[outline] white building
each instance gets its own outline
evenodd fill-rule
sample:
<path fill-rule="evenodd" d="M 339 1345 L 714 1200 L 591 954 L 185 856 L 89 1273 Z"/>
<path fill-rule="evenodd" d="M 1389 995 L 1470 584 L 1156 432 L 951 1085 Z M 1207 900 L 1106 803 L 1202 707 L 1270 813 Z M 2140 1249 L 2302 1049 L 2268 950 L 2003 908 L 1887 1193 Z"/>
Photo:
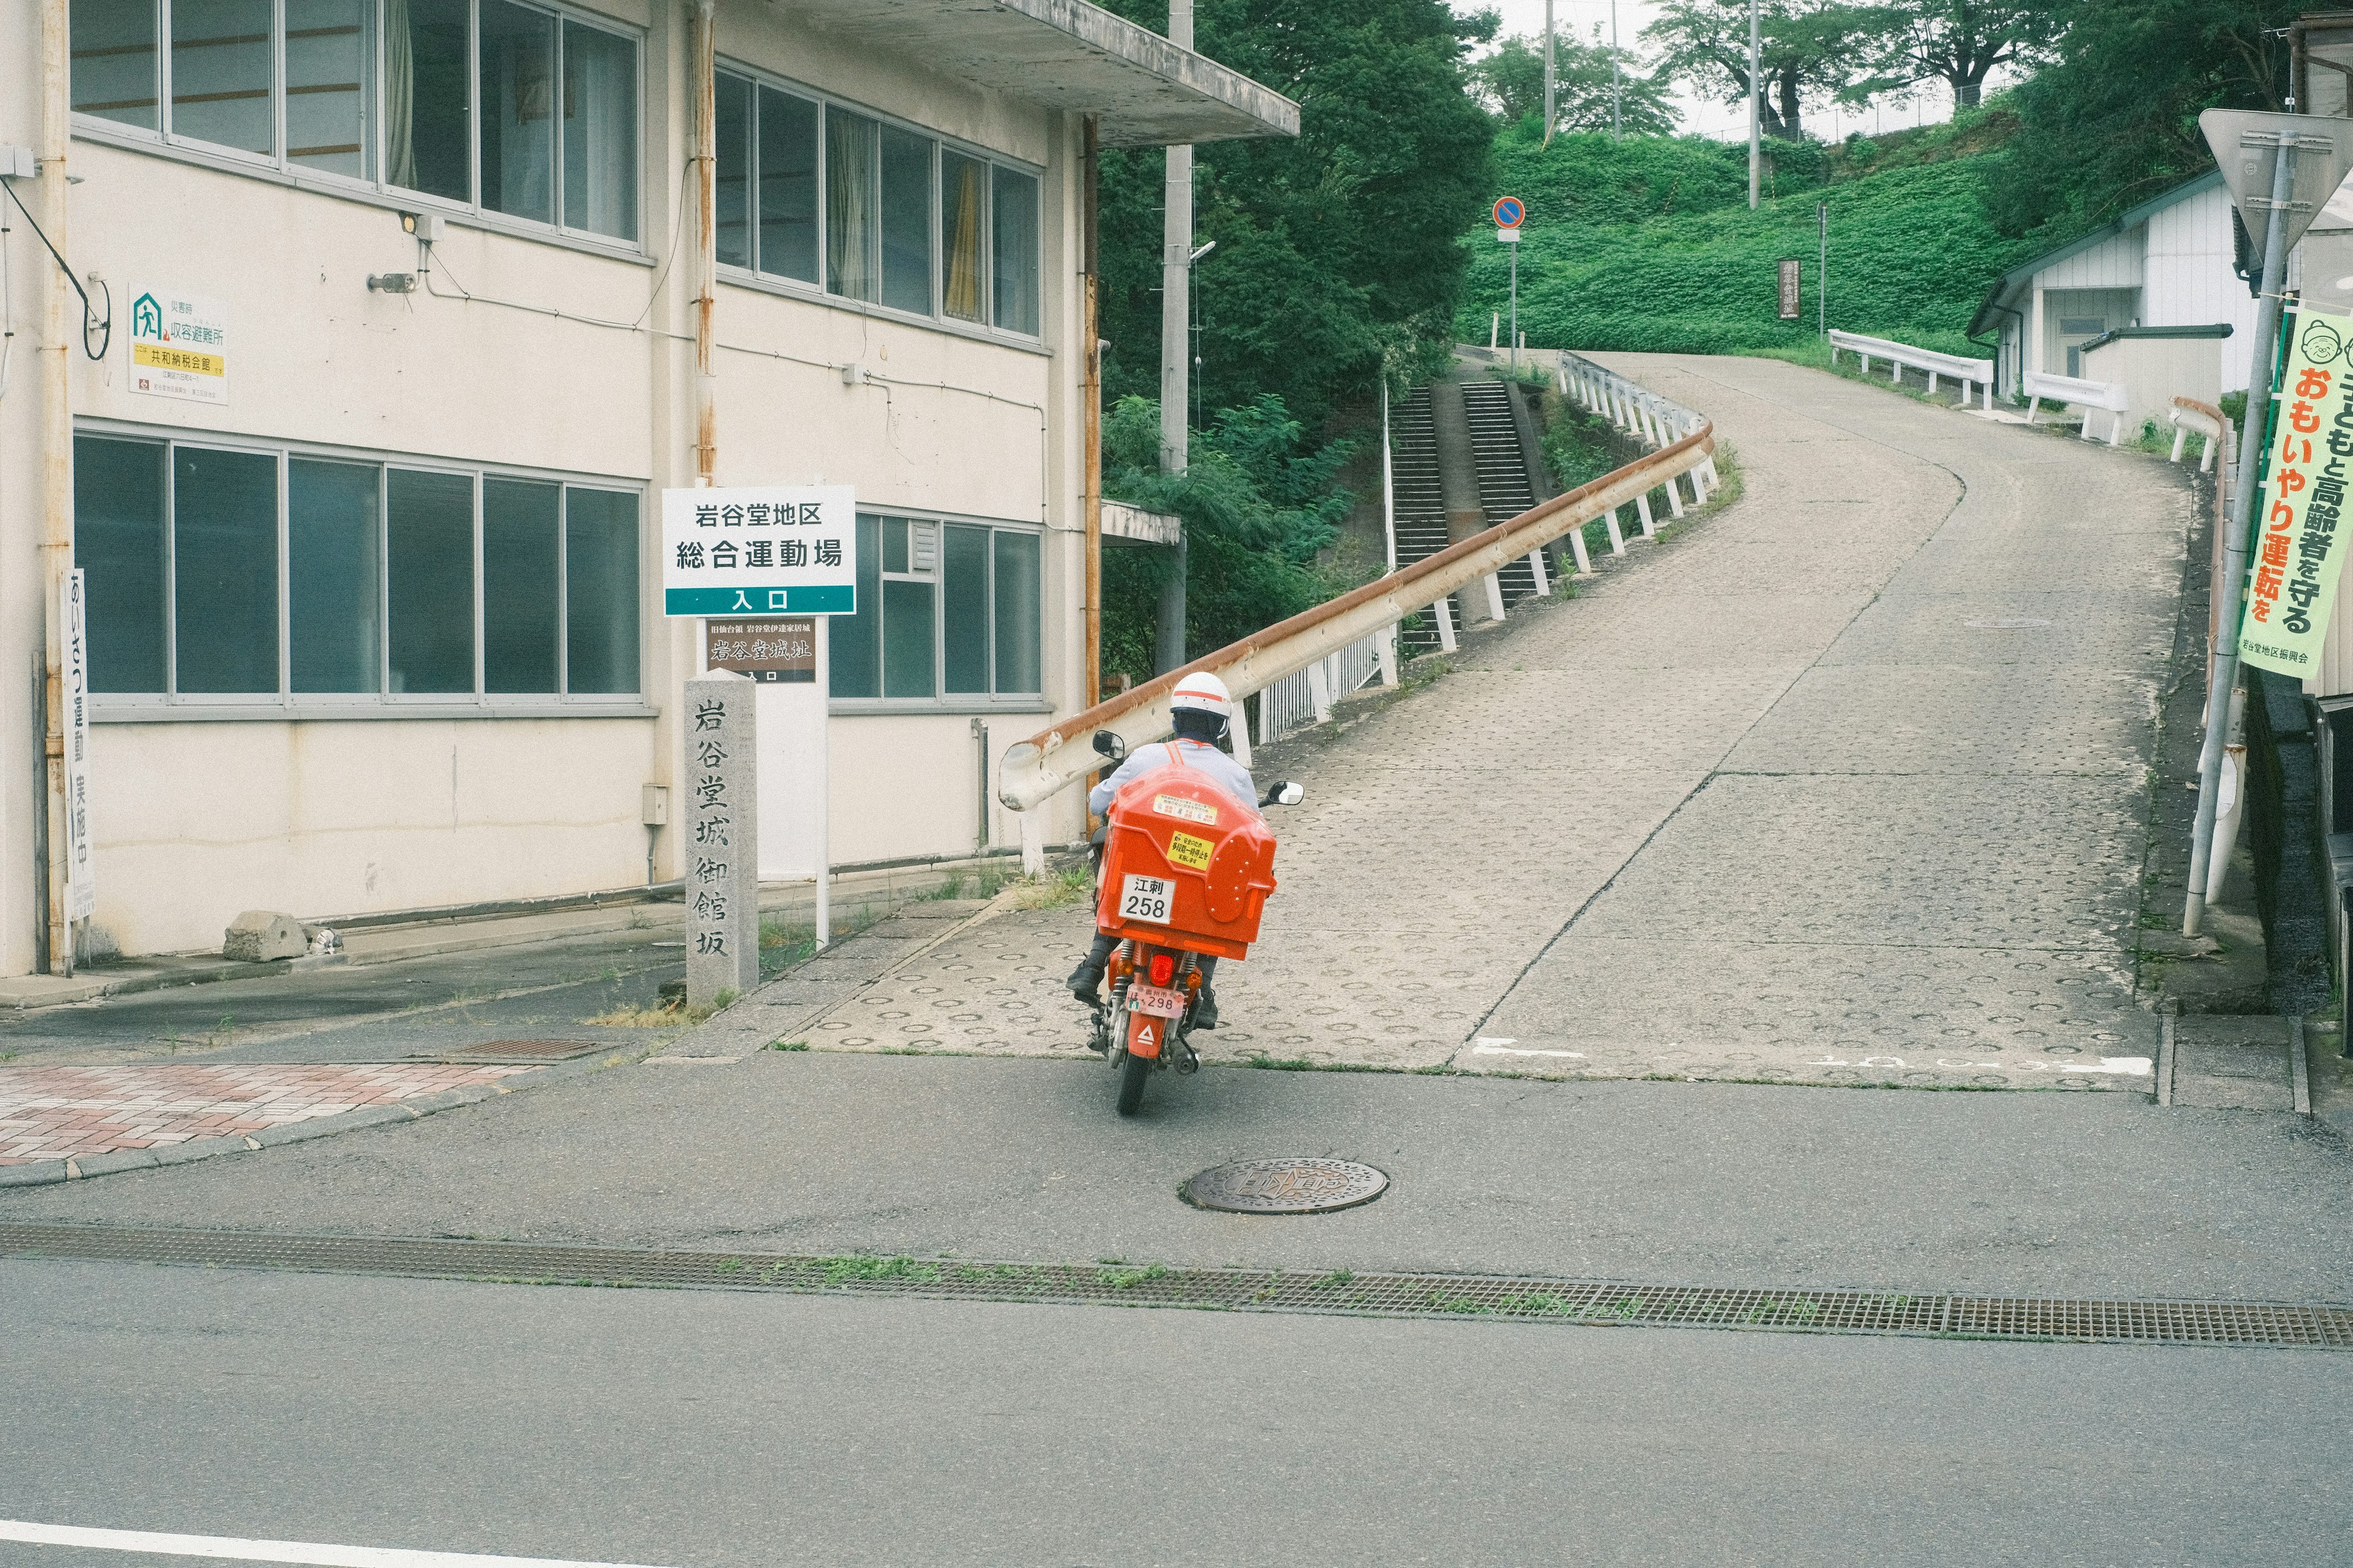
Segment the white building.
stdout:
<path fill-rule="evenodd" d="M 658 491 L 695 482 L 852 484 L 860 510 L 860 614 L 832 627 L 831 856 L 836 866 L 960 856 L 1015 838 L 984 772 L 1008 743 L 1093 701 L 1083 689 L 1091 134 L 1105 146 L 1296 132 L 1288 100 L 1078 0 L 718 0 L 708 76 L 692 0 L 20 0 L 0 23 L 0 143 L 37 152 L 40 169 L 6 181 L 113 323 L 92 327 L 25 215 L 5 201 L 7 327 L 16 334 L 0 413 L 0 638 L 15 673 L 1 689 L 0 972 L 51 967 L 58 921 L 56 737 L 55 572 L 78 563 L 88 576 L 96 926 L 127 952 L 208 949 L 244 908 L 329 917 L 618 889 L 679 875 L 677 834 L 642 825 L 641 789 L 678 774 L 677 693 L 699 668 L 694 622 L 660 616 Z M 132 345 L 134 314 L 183 305 L 222 330 L 197 377 L 213 400 L 167 395 Z M 698 464 L 697 299 L 704 260 L 715 269 L 713 458 Z M 706 224 L 695 127 L 707 93 L 717 148 Z M 1075 795 L 1045 807 L 1050 842 L 1079 836 Z"/>
<path fill-rule="evenodd" d="M 2101 228 L 2007 270 L 1992 286 L 1969 324 L 1969 336 L 1999 335 L 1995 376 L 2002 393 L 2018 395 L 2023 372 L 2080 376 L 2082 346 L 2120 328 L 2228 325 L 2232 333 L 2219 341 L 2221 389 L 2226 393 L 2246 388 L 2255 305 L 2246 283 L 2234 271 L 2233 213 L 2219 170 L 2135 206 Z"/>

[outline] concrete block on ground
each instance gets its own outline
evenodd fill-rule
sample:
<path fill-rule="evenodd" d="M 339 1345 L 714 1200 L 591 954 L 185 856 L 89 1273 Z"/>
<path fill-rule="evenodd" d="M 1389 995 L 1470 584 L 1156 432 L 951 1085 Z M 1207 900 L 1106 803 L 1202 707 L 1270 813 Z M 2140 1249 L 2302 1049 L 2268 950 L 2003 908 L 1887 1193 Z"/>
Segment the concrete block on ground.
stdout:
<path fill-rule="evenodd" d="M 309 952 L 309 941 L 301 922 L 286 914 L 265 910 L 248 910 L 240 914 L 226 930 L 221 955 L 227 960 L 245 962 L 269 962 L 302 957 Z"/>
<path fill-rule="evenodd" d="M 2269 1015 L 2241 1016 L 2186 1015 L 2176 1021 L 2171 1103 L 2178 1107 L 2287 1111 L 2295 1110 L 2295 1075 L 2290 1055 L 2293 1034 L 2289 1019 Z"/>

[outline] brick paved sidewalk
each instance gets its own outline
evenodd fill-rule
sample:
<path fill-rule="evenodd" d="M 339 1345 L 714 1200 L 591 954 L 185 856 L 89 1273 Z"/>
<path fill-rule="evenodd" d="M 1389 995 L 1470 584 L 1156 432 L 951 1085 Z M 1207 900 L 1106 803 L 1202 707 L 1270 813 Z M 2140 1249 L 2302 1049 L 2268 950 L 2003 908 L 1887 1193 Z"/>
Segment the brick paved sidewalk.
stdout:
<path fill-rule="evenodd" d="M 83 1156 L 246 1133 L 490 1081 L 538 1068 L 513 1066 L 462 1067 L 430 1064 L 385 1064 L 350 1066 L 225 1066 L 0 1067 L 0 1165 Z"/>

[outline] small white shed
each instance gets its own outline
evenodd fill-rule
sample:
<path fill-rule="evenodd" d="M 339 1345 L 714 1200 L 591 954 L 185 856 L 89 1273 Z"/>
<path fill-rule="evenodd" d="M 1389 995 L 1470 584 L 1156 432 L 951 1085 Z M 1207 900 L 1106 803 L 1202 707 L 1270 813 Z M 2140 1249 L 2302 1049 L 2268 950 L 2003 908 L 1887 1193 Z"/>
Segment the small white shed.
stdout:
<path fill-rule="evenodd" d="M 2128 210 L 2099 229 L 2011 268 L 1996 280 L 1970 322 L 1970 336 L 1998 335 L 1996 382 L 2004 393 L 2019 395 L 2023 372 L 2083 376 L 2085 346 L 2121 329 L 2227 326 L 2233 329 L 2218 345 L 2221 391 L 2244 390 L 2256 308 L 2248 287 L 2236 274 L 2232 209 L 2220 171 L 2214 171 Z"/>

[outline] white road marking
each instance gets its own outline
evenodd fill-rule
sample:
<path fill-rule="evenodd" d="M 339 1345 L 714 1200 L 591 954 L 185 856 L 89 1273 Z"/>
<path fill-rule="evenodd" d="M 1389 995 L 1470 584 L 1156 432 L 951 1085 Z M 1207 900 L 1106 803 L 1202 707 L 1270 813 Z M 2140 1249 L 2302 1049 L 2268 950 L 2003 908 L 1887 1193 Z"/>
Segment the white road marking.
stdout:
<path fill-rule="evenodd" d="M 648 1565 L 261 1540 L 78 1527 L 0 1520 L 0 1541 L 192 1557 L 313 1565 L 319 1568 L 644 1568 Z"/>
<path fill-rule="evenodd" d="M 1585 1059 L 1585 1053 L 1554 1049 L 1530 1048 L 1514 1048 L 1512 1037 L 1494 1038 L 1480 1037 L 1475 1040 L 1472 1049 L 1474 1055 L 1513 1055 Z"/>

